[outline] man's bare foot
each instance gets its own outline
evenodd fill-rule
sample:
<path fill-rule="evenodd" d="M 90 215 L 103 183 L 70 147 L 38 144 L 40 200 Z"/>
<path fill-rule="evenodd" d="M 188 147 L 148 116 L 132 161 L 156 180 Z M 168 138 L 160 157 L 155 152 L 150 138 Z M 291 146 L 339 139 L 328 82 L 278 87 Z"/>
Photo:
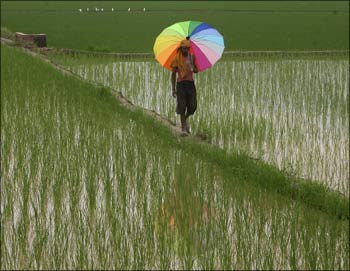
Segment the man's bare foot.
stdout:
<path fill-rule="evenodd" d="M 181 136 L 187 136 L 190 134 L 187 132 L 187 128 L 186 127 L 182 127 L 181 130 Z"/>

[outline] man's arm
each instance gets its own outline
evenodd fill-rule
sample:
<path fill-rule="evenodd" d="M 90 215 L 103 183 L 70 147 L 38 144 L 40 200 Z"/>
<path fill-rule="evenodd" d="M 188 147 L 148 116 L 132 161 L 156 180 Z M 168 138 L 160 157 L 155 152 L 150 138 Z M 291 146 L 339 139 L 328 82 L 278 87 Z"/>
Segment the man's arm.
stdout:
<path fill-rule="evenodd" d="M 173 97 L 176 97 L 176 72 L 174 68 L 171 75 L 172 92 Z"/>
<path fill-rule="evenodd" d="M 196 66 L 196 62 L 195 55 L 193 55 L 193 71 L 194 73 L 198 73 L 198 67 Z"/>

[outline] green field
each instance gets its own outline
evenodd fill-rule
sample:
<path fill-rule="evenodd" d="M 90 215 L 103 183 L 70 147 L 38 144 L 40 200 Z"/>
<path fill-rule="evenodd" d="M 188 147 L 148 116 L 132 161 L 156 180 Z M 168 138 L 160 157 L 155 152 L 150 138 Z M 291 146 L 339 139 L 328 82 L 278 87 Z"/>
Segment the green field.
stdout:
<path fill-rule="evenodd" d="M 228 1 L 195 1 L 177 2 L 151 1 L 139 2 L 135 1 L 105 2 L 64 1 L 60 2 L 50 1 L 35 2 L 1 1 L 1 25 L 14 32 L 35 33 L 47 33 L 48 46 L 72 48 L 83 50 L 92 50 L 118 52 L 144 52 L 151 53 L 156 36 L 166 27 L 178 21 L 194 20 L 207 22 L 217 29 L 224 36 L 226 51 L 245 50 L 349 50 L 349 2 L 343 1 L 279 1 L 255 1 L 242 2 Z M 90 11 L 96 8 L 104 8 L 104 12 L 98 12 Z M 111 7 L 115 8 L 116 12 L 111 12 Z M 126 12 L 130 6 L 132 12 Z M 79 7 L 85 10 L 79 13 Z M 86 7 L 91 10 L 86 13 Z M 145 6 L 146 12 L 141 11 Z"/>
<path fill-rule="evenodd" d="M 348 136 L 349 62 L 345 55 L 323 56 L 309 55 L 301 57 L 289 54 L 277 57 L 225 57 L 211 69 L 195 76 L 198 95 L 198 110 L 190 120 L 193 133 L 197 134 L 205 132 L 210 142 L 230 153 L 246 153 L 253 157 L 275 165 L 287 173 L 322 183 L 329 188 L 349 196 L 348 168 L 349 154 L 348 150 L 349 140 Z M 136 105 L 153 110 L 175 122 L 180 122 L 174 111 L 176 101 L 171 97 L 169 72 L 155 61 L 147 59 L 136 61 L 132 59 L 121 59 L 106 56 L 66 55 L 59 54 L 53 58 L 84 79 L 96 82 L 119 91 Z"/>
<path fill-rule="evenodd" d="M 94 51 L 69 53 L 65 50 L 41 51 L 54 65 L 26 53 L 15 45 L 1 45 L 1 234 L 0 238 L 1 270 L 83 269 L 126 270 L 144 269 L 289 270 L 350 270 L 349 226 L 349 1 L 6 1 L 1 1 L 1 36 L 13 39 L 13 32 L 47 33 L 49 47 Z M 193 137 L 180 137 L 154 118 L 144 113 L 143 108 L 154 111 L 179 126 L 179 117 L 174 113 L 175 101 L 171 95 L 170 72 L 159 65 L 153 57 L 152 50 L 155 38 L 167 25 L 184 20 L 199 20 L 211 24 L 223 34 L 226 47 L 224 56 L 211 68 L 194 76 L 197 90 L 198 108 L 190 122 Z M 131 110 L 126 108 L 113 96 L 118 91 L 136 106 Z M 55 68 L 57 64 L 71 71 L 73 76 L 63 74 Z M 105 9 L 96 13 L 95 8 Z"/>
<path fill-rule="evenodd" d="M 118 105 L 106 88 L 101 88 L 61 74 L 48 64 L 12 48 L 1 46 L 1 140 L 2 144 L 1 169 L 2 182 L 1 197 L 1 269 L 344 269 L 349 269 L 349 222 L 310 207 L 302 198 L 294 200 L 262 187 L 263 183 L 284 182 L 284 189 L 288 188 L 288 179 L 272 167 L 254 162 L 243 155 L 228 156 L 208 146 L 189 140 L 176 139 L 169 130 L 140 112 L 129 111 Z M 303 194 L 311 199 L 316 195 L 310 189 L 311 195 Z"/>

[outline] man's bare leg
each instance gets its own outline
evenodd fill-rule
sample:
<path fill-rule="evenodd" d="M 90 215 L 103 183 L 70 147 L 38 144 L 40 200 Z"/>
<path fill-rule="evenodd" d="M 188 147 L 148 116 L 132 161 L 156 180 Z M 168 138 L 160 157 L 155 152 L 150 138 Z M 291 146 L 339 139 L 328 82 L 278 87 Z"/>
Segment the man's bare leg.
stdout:
<path fill-rule="evenodd" d="M 185 118 L 185 127 L 188 134 L 190 134 L 190 128 L 188 124 L 187 119 L 190 115 L 186 113 Z"/>
<path fill-rule="evenodd" d="M 182 132 L 187 133 L 187 122 L 186 120 L 187 118 L 185 114 L 181 114 L 180 117 L 181 120 L 181 124 Z"/>

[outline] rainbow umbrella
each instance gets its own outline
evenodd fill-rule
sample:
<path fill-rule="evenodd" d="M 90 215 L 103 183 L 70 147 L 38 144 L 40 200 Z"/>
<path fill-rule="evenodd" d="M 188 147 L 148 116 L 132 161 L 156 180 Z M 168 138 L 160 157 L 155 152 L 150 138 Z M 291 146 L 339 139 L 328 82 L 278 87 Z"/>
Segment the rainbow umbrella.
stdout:
<path fill-rule="evenodd" d="M 177 49 L 180 45 L 180 42 L 185 39 L 189 39 L 191 45 L 190 49 L 190 53 L 194 54 L 196 59 L 196 64 L 199 71 L 202 71 L 213 66 L 220 58 L 224 50 L 224 41 L 222 35 L 215 29 L 206 23 L 195 21 L 186 21 L 182 22 L 176 23 L 164 29 L 157 37 L 153 48 L 155 57 L 160 64 L 171 71 L 170 65 L 176 54 Z"/>

